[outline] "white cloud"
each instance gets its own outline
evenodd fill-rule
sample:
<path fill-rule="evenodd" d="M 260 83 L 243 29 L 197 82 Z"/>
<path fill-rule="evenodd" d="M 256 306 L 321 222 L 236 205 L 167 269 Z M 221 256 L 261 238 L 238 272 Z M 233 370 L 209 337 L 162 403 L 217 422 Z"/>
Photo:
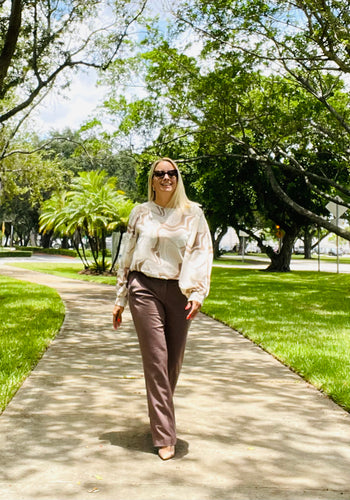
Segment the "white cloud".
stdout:
<path fill-rule="evenodd" d="M 34 117 L 37 128 L 36 132 L 40 135 L 44 134 L 51 130 L 62 130 L 67 127 L 74 130 L 80 127 L 82 123 L 90 117 L 94 116 L 97 105 L 102 102 L 105 91 L 104 87 L 96 87 L 96 76 L 95 71 L 91 70 L 83 73 L 81 72 L 75 75 L 70 86 L 59 93 L 53 89 L 38 107 Z"/>

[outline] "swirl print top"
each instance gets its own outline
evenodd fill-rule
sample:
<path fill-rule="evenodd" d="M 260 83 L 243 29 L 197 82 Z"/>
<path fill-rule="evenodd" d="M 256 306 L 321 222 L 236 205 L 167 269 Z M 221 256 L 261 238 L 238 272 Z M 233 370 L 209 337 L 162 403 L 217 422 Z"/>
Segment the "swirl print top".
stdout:
<path fill-rule="evenodd" d="M 149 277 L 164 279 L 178 280 L 180 289 L 189 301 L 194 300 L 202 303 L 209 292 L 211 270 L 213 254 L 211 237 L 205 217 L 201 208 L 193 203 L 185 212 L 175 208 L 163 208 L 152 201 L 136 206 L 131 212 L 127 231 L 125 237 L 117 278 L 117 292 L 116 305 L 125 306 L 127 302 L 127 283 L 129 272 L 138 271 Z"/>

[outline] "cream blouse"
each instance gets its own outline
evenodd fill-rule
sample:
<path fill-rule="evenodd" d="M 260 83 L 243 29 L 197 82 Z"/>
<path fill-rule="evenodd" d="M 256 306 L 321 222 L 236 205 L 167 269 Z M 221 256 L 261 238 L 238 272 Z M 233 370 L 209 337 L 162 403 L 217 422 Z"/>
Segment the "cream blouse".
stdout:
<path fill-rule="evenodd" d="M 190 208 L 184 212 L 174 208 L 164 208 L 151 201 L 137 206 L 131 211 L 128 227 L 123 244 L 122 255 L 117 276 L 117 292 L 116 305 L 126 306 L 128 293 L 127 286 L 128 276 L 131 271 L 139 271 L 147 276 L 156 278 L 178 280 L 180 289 L 189 301 L 194 300 L 202 303 L 209 291 L 213 252 L 210 232 L 202 210 L 198 205 L 192 204 Z"/>

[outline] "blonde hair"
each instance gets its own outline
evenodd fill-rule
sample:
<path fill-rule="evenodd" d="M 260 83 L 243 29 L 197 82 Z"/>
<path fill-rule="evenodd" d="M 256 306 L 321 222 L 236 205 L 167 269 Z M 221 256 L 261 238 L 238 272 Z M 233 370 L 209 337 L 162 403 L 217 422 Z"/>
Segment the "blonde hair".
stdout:
<path fill-rule="evenodd" d="M 152 183 L 154 171 L 159 164 L 164 161 L 169 163 L 176 169 L 178 173 L 177 182 L 176 188 L 170 200 L 167 205 L 168 208 L 178 208 L 183 211 L 190 207 L 193 203 L 187 197 L 184 185 L 182 178 L 181 173 L 176 163 L 170 158 L 165 157 L 157 160 L 152 164 L 149 174 L 148 181 L 148 201 L 155 201 L 155 193 L 153 189 Z"/>

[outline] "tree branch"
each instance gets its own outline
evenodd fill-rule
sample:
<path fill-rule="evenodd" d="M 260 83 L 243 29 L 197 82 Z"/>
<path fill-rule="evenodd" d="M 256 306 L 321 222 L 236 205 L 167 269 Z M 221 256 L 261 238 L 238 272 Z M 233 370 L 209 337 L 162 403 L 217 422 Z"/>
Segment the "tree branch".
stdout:
<path fill-rule="evenodd" d="M 2 157 L 7 158 L 13 155 L 19 154 L 28 155 L 35 153 L 42 150 L 47 149 L 49 145 L 56 141 L 66 141 L 74 144 L 82 148 L 88 159 L 91 165 L 94 166 L 92 158 L 86 148 L 82 142 L 76 141 L 66 137 L 57 136 L 47 141 L 43 144 L 35 149 L 29 150 L 20 149 L 11 151 Z"/>
<path fill-rule="evenodd" d="M 327 229 L 332 232 L 345 239 L 350 241 L 350 232 L 340 227 L 317 215 L 309 210 L 302 207 L 290 198 L 287 194 L 281 187 L 278 183 L 275 177 L 271 167 L 268 163 L 264 163 L 263 167 L 269 180 L 271 187 L 280 200 L 293 209 L 294 211 L 310 220 L 316 224 Z"/>
<path fill-rule="evenodd" d="M 83 58 L 74 61 L 74 57 L 83 52 L 97 33 L 104 31 L 110 27 L 102 27 L 90 33 L 84 40 L 75 50 L 65 51 L 52 45 L 58 37 L 63 37 L 64 30 L 72 19 L 72 13 L 76 10 L 74 6 L 61 26 L 53 33 L 46 32 L 44 43 L 40 44 L 39 36 L 37 30 L 39 21 L 36 10 L 36 5 L 34 1 L 34 22 L 33 35 L 34 39 L 33 52 L 31 57 L 31 61 L 26 71 L 33 71 L 32 78 L 37 80 L 33 82 L 33 86 L 23 100 L 1 114 L 0 119 L 0 124 L 4 123 L 14 116 L 30 106 L 36 99 L 42 90 L 51 86 L 55 81 L 58 75 L 67 68 L 83 66 L 106 70 L 113 61 L 120 48 L 123 41 L 128 34 L 129 27 L 142 15 L 148 0 L 142 0 L 141 4 L 135 14 L 131 14 L 124 19 L 125 26 L 120 34 L 116 39 L 116 45 L 111 53 L 106 55 L 107 60 L 97 62 Z M 4 87 L 8 69 L 11 64 L 11 59 L 16 48 L 20 31 L 20 23 L 21 17 L 15 16 L 15 13 L 21 14 L 22 4 L 22 0 L 12 0 L 13 13 L 11 13 L 11 20 L 8 32 L 8 37 L 11 42 L 11 51 L 6 50 L 6 42 L 0 57 L 0 95 L 4 96 L 7 91 L 13 86 L 17 86 L 23 82 L 24 77 L 16 77 Z M 52 68 L 51 72 L 45 75 L 40 68 L 40 62 L 39 58 L 43 55 L 44 51 L 51 48 L 59 50 L 55 56 L 63 57 L 63 61 L 57 62 L 57 66 Z M 50 15 L 53 15 L 51 10 L 47 15 L 47 20 L 50 28 Z M 16 5 L 17 10 L 13 10 Z"/>
<path fill-rule="evenodd" d="M 20 31 L 22 18 L 22 0 L 12 0 L 12 3 L 10 17 L 8 28 L 5 38 L 4 44 L 0 56 L 0 94 L 3 87 L 4 81 L 11 63 L 13 56 L 15 52 L 16 46 Z"/>

